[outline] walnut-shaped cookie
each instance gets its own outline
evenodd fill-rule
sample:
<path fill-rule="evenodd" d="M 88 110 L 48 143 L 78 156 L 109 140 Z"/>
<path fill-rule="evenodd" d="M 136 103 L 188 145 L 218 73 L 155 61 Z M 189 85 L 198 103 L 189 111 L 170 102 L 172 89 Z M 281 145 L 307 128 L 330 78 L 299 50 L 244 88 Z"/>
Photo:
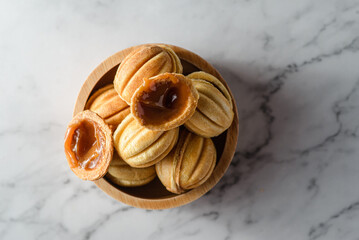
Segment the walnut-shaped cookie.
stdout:
<path fill-rule="evenodd" d="M 177 141 L 179 129 L 175 128 L 168 131 L 153 131 L 140 125 L 138 121 L 134 118 L 132 114 L 129 114 L 121 123 L 117 128 L 113 135 L 114 145 L 120 157 L 128 164 L 133 167 L 140 168 L 151 166 L 163 159 L 171 150 L 173 148 Z"/>
<path fill-rule="evenodd" d="M 166 45 L 160 44 L 157 46 L 161 47 L 167 51 L 171 58 L 173 63 L 174 63 L 174 67 L 171 72 L 176 73 L 182 73 L 183 71 L 183 67 L 181 63 L 180 59 L 177 55 L 173 50 L 172 48 Z"/>
<path fill-rule="evenodd" d="M 197 90 L 193 85 L 191 80 L 181 74 L 168 73 L 164 73 L 144 80 L 144 82 L 135 92 L 131 100 L 131 112 L 135 118 L 139 121 L 141 125 L 152 130 L 162 131 L 166 131 L 179 126 L 186 122 L 193 114 L 195 112 L 199 96 Z"/>
<path fill-rule="evenodd" d="M 114 84 L 115 89 L 122 99 L 129 104 L 131 103 L 131 97 L 138 87 L 143 83 L 143 79 L 152 77 L 162 73 L 169 72 L 182 73 L 182 65 L 176 53 L 169 47 L 162 45 L 149 45 L 140 47 L 132 51 L 121 63 L 115 75 Z"/>
<path fill-rule="evenodd" d="M 148 167 L 144 168 L 134 168 L 130 166 L 120 158 L 116 152 L 113 154 L 113 158 L 111 162 L 107 173 L 106 178 L 112 182 L 120 186 L 129 187 L 135 187 L 144 185 L 152 181 L 156 176 L 155 167 L 153 166 Z"/>
<path fill-rule="evenodd" d="M 122 121 L 130 112 L 130 108 L 128 104 L 120 98 L 114 88 L 113 83 L 99 89 L 91 96 L 86 104 L 85 109 L 88 109 L 96 113 L 105 120 L 106 123 L 110 126 L 112 130 L 115 130 Z"/>
<path fill-rule="evenodd" d="M 71 170 L 80 178 L 84 180 L 96 180 L 104 176 L 106 173 L 113 155 L 113 150 L 112 131 L 102 118 L 95 113 L 89 110 L 84 111 L 79 113 L 72 119 L 67 128 L 64 145 L 66 157 Z"/>
<path fill-rule="evenodd" d="M 180 135 L 176 145 L 168 155 L 161 161 L 156 164 L 156 172 L 160 180 L 168 191 L 178 194 L 185 192 L 187 190 L 195 188 L 204 183 L 211 175 L 215 166 L 216 160 L 216 150 L 212 141 L 210 138 L 204 138 L 190 132 L 183 128 L 180 131 Z"/>
<path fill-rule="evenodd" d="M 185 127 L 191 131 L 203 137 L 212 137 L 217 136 L 229 128 L 233 120 L 234 114 L 233 109 L 233 105 L 230 94 L 226 88 L 217 78 L 210 74 L 203 72 L 195 72 L 188 75 L 187 77 L 191 79 L 193 84 L 199 93 L 199 98 L 197 107 L 195 112 L 189 120 L 184 123 Z"/>

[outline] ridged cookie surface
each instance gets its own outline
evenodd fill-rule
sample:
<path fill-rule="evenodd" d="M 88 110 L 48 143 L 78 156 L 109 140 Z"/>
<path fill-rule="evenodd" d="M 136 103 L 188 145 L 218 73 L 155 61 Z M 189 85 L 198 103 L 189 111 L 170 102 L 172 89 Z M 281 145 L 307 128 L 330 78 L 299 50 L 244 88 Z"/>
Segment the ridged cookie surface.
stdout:
<path fill-rule="evenodd" d="M 130 166 L 119 157 L 117 153 L 114 153 L 113 158 L 110 164 L 106 177 L 112 182 L 120 186 L 131 187 L 141 186 L 146 184 L 152 181 L 156 176 L 155 167 L 151 166 L 146 168 L 134 168 Z"/>
<path fill-rule="evenodd" d="M 125 118 L 117 128 L 113 135 L 114 145 L 120 157 L 128 164 L 133 167 L 141 168 L 142 167 L 147 167 L 153 165 L 164 158 L 171 150 L 173 148 L 177 141 L 179 129 L 175 128 L 168 131 L 153 131 L 141 126 L 137 120 L 136 121 L 131 113 Z"/>
<path fill-rule="evenodd" d="M 196 110 L 190 119 L 185 122 L 186 128 L 199 135 L 205 137 L 212 137 L 217 136 L 229 128 L 233 120 L 234 115 L 232 101 L 229 93 L 223 84 L 215 77 L 205 72 L 196 72 L 189 75 L 188 76 L 192 81 L 199 94 L 199 98 Z"/>
<path fill-rule="evenodd" d="M 163 46 L 149 45 L 151 46 L 146 46 L 136 49 L 125 58 L 120 65 L 115 76 L 114 82 L 114 86 L 117 92 L 123 100 L 130 104 L 132 95 L 143 82 L 143 79 L 152 77 L 162 73 L 169 72 L 182 73 L 182 66 L 179 59 L 173 50 L 167 46 Z"/>
<path fill-rule="evenodd" d="M 106 123 L 110 126 L 112 130 L 115 130 L 122 121 L 130 112 L 130 108 L 128 104 L 120 98 L 114 88 L 113 83 L 98 90 L 91 96 L 86 105 L 85 109 L 88 109 L 96 113 L 105 120 Z"/>
<path fill-rule="evenodd" d="M 211 175 L 215 166 L 216 160 L 216 150 L 212 141 L 210 138 L 203 138 L 184 129 L 181 129 L 180 135 L 178 141 L 174 149 L 161 161 L 156 164 L 156 172 L 160 180 L 167 190 L 174 193 L 179 194 L 187 190 L 195 188 L 204 183 Z"/>

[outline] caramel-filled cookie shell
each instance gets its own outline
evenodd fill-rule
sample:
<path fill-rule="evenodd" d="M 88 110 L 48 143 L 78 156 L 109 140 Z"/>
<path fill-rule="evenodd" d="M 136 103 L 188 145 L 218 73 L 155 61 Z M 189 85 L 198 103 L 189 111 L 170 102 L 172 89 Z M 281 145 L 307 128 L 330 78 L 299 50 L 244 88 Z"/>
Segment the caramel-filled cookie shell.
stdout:
<path fill-rule="evenodd" d="M 112 132 L 109 127 L 99 115 L 89 110 L 85 110 L 76 114 L 69 124 L 67 128 L 64 145 L 66 157 L 71 170 L 80 178 L 84 180 L 96 180 L 104 176 L 106 173 L 113 155 L 113 149 Z"/>
<path fill-rule="evenodd" d="M 194 114 L 198 101 L 199 95 L 192 83 L 193 81 L 181 74 L 169 73 L 164 73 L 148 79 L 145 78 L 144 82 L 135 92 L 131 100 L 131 112 L 135 118 L 139 121 L 141 125 L 152 130 L 161 131 L 166 131 L 178 127 L 184 123 Z"/>

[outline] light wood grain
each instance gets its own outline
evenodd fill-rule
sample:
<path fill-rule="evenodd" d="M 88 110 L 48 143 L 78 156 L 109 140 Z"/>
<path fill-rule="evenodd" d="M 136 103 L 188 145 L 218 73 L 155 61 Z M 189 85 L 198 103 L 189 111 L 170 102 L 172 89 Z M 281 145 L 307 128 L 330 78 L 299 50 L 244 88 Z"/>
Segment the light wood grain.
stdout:
<path fill-rule="evenodd" d="M 215 76 L 224 84 L 231 94 L 234 108 L 234 119 L 229 129 L 222 135 L 225 140 L 223 152 L 218 154 L 219 158 L 211 177 L 205 183 L 198 187 L 183 194 L 177 195 L 166 192 L 160 188 L 159 181 L 150 184 L 145 188 L 126 189 L 113 185 L 104 178 L 102 178 L 94 182 L 99 188 L 115 199 L 132 206 L 147 209 L 163 209 L 177 207 L 191 202 L 197 199 L 213 188 L 216 184 L 223 176 L 230 164 L 234 155 L 236 147 L 238 135 L 238 114 L 235 101 L 231 92 L 225 81 L 215 68 L 201 57 L 185 49 L 175 46 L 166 44 L 173 49 L 184 63 L 184 71 L 189 72 L 196 68 L 209 73 Z M 117 65 L 135 48 L 140 46 L 135 46 L 123 50 L 113 55 L 104 61 L 90 74 L 80 90 L 74 109 L 74 115 L 83 110 L 88 99 L 92 92 L 112 80 Z M 218 140 L 217 144 L 224 141 Z M 141 194 L 140 190 L 146 192 Z"/>

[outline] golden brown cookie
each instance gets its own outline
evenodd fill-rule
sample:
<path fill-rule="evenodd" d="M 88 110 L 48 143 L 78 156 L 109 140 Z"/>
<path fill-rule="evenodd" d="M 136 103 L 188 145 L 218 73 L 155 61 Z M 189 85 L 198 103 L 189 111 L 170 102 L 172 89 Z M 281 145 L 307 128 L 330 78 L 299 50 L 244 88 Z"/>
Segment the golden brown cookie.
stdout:
<path fill-rule="evenodd" d="M 115 152 L 112 160 L 109 167 L 106 177 L 108 179 L 112 182 L 120 186 L 131 187 L 141 186 L 146 184 L 152 181 L 156 176 L 155 167 L 153 166 L 148 167 L 144 168 L 134 168 L 130 166 L 120 158 L 116 152 Z"/>
<path fill-rule="evenodd" d="M 164 48 L 167 51 L 171 58 L 173 63 L 174 63 L 173 68 L 171 71 L 171 72 L 176 73 L 182 73 L 183 71 L 183 67 L 179 58 L 175 52 L 170 47 L 166 45 L 161 44 L 157 46 Z"/>
<path fill-rule="evenodd" d="M 120 96 L 123 100 L 130 104 L 132 95 L 136 90 L 143 82 L 143 79 L 158 75 L 159 74 L 167 72 L 173 72 L 182 73 L 182 66 L 179 59 L 173 50 L 168 47 L 152 45 L 137 48 L 132 52 L 123 60 L 118 69 L 114 81 L 114 85 L 115 89 Z"/>
<path fill-rule="evenodd" d="M 197 91 L 192 84 L 192 81 L 181 74 L 168 73 L 164 73 L 144 80 L 144 82 L 136 91 L 131 100 L 131 111 L 133 115 L 143 126 L 152 130 L 163 131 L 178 127 L 187 121 L 193 114 L 196 108 L 199 96 Z"/>
<path fill-rule="evenodd" d="M 168 131 L 153 131 L 142 126 L 134 118 L 132 113 L 125 118 L 117 128 L 113 135 L 114 145 L 120 157 L 128 164 L 133 167 L 141 168 L 153 165 L 164 158 L 171 150 L 177 141 L 179 128 L 175 128 Z"/>
<path fill-rule="evenodd" d="M 114 131 L 124 118 L 130 113 L 130 109 L 127 103 L 121 99 L 115 90 L 113 84 L 111 84 L 97 90 L 94 94 L 93 93 L 86 104 L 85 109 L 88 109 L 96 113 L 105 120 L 105 121 L 110 127 Z"/>
<path fill-rule="evenodd" d="M 64 145 L 66 157 L 71 170 L 80 178 L 84 180 L 96 180 L 104 176 L 108 169 L 113 153 L 112 131 L 102 118 L 92 111 L 86 110 L 79 113 L 72 119 L 67 128 Z"/>
<path fill-rule="evenodd" d="M 215 166 L 216 160 L 216 150 L 212 141 L 210 138 L 203 138 L 184 129 L 181 129 L 179 139 L 174 149 L 161 161 L 156 164 L 156 172 L 160 180 L 167 190 L 174 193 L 179 194 L 187 190 L 195 188 L 204 183 L 211 175 Z"/>
<path fill-rule="evenodd" d="M 184 124 L 187 129 L 203 137 L 212 137 L 217 136 L 229 128 L 233 120 L 234 114 L 233 109 L 233 105 L 230 94 L 224 85 L 216 78 L 214 76 L 204 72 L 196 72 L 186 76 L 191 79 L 192 79 L 193 83 L 199 94 L 198 104 L 195 112 L 191 118 Z"/>

